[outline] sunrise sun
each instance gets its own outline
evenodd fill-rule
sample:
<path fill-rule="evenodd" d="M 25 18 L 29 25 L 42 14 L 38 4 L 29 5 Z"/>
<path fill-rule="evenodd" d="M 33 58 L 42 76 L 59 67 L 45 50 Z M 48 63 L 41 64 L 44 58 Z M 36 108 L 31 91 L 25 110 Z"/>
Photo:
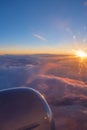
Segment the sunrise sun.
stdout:
<path fill-rule="evenodd" d="M 85 51 L 81 50 L 77 50 L 76 52 L 75 50 L 75 55 L 78 57 L 82 58 L 86 58 L 87 57 L 87 53 Z"/>

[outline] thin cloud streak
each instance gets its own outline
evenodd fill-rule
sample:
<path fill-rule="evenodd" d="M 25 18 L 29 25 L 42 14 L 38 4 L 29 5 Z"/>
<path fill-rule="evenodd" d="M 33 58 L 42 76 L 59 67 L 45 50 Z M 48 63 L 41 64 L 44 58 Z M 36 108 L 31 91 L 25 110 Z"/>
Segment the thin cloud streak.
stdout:
<path fill-rule="evenodd" d="M 45 41 L 46 41 L 46 38 L 38 34 L 34 34 L 32 35 L 38 39 Z"/>

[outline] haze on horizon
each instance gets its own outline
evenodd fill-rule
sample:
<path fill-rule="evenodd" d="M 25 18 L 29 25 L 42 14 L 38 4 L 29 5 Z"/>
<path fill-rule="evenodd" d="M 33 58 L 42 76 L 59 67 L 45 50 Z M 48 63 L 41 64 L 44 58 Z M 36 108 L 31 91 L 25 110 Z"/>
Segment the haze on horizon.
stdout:
<path fill-rule="evenodd" d="M 44 1 L 38 0 L 10 0 L 0 0 L 0 54 L 38 54 L 42 53 L 57 54 L 63 53 L 64 54 L 68 53 L 72 53 L 72 50 L 81 48 L 85 50 L 87 42 L 87 0 L 78 0 L 80 1 L 72 0 L 42 0 Z"/>

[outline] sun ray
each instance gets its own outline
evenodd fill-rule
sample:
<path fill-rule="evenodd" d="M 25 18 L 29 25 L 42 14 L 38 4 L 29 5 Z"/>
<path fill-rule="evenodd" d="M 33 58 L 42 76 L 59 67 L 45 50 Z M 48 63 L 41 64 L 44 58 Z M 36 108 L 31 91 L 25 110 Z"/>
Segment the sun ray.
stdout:
<path fill-rule="evenodd" d="M 76 50 L 75 53 L 76 56 L 82 58 L 87 58 L 87 53 L 85 51 L 81 50 Z"/>

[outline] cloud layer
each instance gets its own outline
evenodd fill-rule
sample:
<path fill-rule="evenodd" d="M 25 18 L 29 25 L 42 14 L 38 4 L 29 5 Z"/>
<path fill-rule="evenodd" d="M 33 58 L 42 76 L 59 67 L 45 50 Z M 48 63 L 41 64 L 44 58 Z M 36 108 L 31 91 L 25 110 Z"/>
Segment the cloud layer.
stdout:
<path fill-rule="evenodd" d="M 87 120 L 87 74 L 86 67 L 87 61 L 81 63 L 79 59 L 72 56 L 65 56 L 59 55 L 61 56 L 53 55 L 32 55 L 30 56 L 0 56 L 0 89 L 16 87 L 31 87 L 41 92 L 45 97 L 50 105 L 52 109 L 55 122 L 56 126 L 56 129 L 67 130 L 87 130 L 87 124 L 86 126 Z"/>

